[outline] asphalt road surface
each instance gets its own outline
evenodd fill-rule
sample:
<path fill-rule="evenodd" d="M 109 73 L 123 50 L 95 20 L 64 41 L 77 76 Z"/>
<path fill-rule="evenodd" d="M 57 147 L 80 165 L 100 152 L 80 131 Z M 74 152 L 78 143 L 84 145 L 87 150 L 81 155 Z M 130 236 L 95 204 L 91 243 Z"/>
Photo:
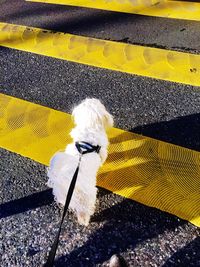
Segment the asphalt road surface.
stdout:
<path fill-rule="evenodd" d="M 200 117 L 200 87 L 180 84 L 107 70 L 25 52 L 0 47 L 0 92 L 59 110 L 70 113 L 74 105 L 86 97 L 96 97 L 102 100 L 114 117 L 116 127 L 131 131 L 195 150 L 200 152 L 200 137 L 199 133 Z M 126 259 L 130 266 L 178 266 L 183 267 L 200 266 L 200 245 L 199 228 L 177 217 L 158 210 L 121 197 L 99 187 L 97 207 L 89 227 L 79 226 L 73 214 L 69 212 L 63 228 L 55 266 L 107 266 L 109 258 L 116 253 L 120 253 Z M 42 266 L 56 233 L 61 212 L 53 200 L 51 192 L 46 185 L 47 179 L 45 166 L 0 148 L 0 266 Z M 200 22 L 141 16 L 75 7 L 30 3 L 20 0 L 0 1 L 0 22 L 5 22 L 43 28 L 103 39 L 188 52 L 200 54 Z"/>

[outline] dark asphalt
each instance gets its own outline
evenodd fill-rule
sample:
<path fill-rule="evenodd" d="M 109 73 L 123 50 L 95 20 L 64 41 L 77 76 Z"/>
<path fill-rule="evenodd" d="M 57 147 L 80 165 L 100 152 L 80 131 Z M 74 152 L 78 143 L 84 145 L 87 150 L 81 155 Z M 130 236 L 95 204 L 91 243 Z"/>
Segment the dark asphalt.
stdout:
<path fill-rule="evenodd" d="M 0 92 L 11 95 L 60 110 L 70 112 L 75 104 L 87 96 L 93 96 L 101 99 L 114 116 L 116 126 L 172 143 L 200 151 L 200 137 L 199 133 L 200 115 L 200 88 L 196 87 L 151 79 L 87 66 L 0 47 Z M 106 266 L 109 258 L 115 253 L 120 253 L 124 256 L 131 266 L 196 266 L 200 266 L 200 229 L 176 217 L 123 198 L 104 190 L 100 188 L 96 212 L 88 229 L 78 226 L 73 214 L 69 214 L 65 223 L 58 254 L 57 266 Z M 45 185 L 47 180 L 45 167 L 33 161 L 1 149 L 0 154 L 1 161 L 0 166 L 0 200 L 0 258 L 1 266 L 41 266 L 55 234 L 60 212 L 53 200 L 51 192 Z M 0 1 L 0 21 L 45 28 L 100 38 L 167 48 L 200 53 L 200 22 L 176 20 L 130 15 L 88 9 L 29 3 L 21 0 Z"/>
<path fill-rule="evenodd" d="M 111 12 L 94 9 L 56 5 L 26 2 L 23 0 L 6 0 L 1 4 L 0 21 L 2 21 L 17 24 L 26 25 L 75 34 L 109 40 L 111 40 L 143 45 L 183 51 L 189 51 L 193 53 L 200 53 L 200 36 L 199 32 L 200 22 L 175 19 L 168 19 L 156 17 L 145 16 L 115 12 Z"/>

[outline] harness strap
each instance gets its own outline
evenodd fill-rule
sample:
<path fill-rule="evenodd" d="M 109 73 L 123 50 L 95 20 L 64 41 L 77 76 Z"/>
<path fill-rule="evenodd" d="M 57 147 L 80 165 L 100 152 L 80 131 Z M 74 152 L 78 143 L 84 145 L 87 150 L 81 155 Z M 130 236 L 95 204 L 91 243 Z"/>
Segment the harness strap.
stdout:
<path fill-rule="evenodd" d="M 65 203 L 61 219 L 58 231 L 53 244 L 49 253 L 47 261 L 44 265 L 43 267 L 53 267 L 55 257 L 58 245 L 63 222 L 70 203 L 71 199 L 75 186 L 79 170 L 79 168 L 82 156 L 83 155 L 85 154 L 94 152 L 99 153 L 100 149 L 100 146 L 94 146 L 86 142 L 76 142 L 75 145 L 80 154 L 78 165 L 76 169 L 69 187 Z"/>
<path fill-rule="evenodd" d="M 85 154 L 93 152 L 99 153 L 100 149 L 100 146 L 97 145 L 97 146 L 92 145 L 89 143 L 82 141 L 80 142 L 76 142 L 75 145 L 80 154 L 84 155 Z"/>

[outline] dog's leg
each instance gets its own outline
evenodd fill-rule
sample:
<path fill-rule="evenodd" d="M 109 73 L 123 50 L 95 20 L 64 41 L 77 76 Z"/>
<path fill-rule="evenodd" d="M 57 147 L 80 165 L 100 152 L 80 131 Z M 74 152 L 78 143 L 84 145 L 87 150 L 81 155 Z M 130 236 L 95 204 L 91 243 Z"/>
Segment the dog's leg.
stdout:
<path fill-rule="evenodd" d="M 89 224 L 90 218 L 94 213 L 95 211 L 96 196 L 97 192 L 97 187 L 93 188 L 93 192 L 91 192 L 91 190 L 89 195 L 87 195 L 84 193 L 79 191 L 79 205 L 77 210 L 77 214 L 78 222 L 83 225 L 87 226 Z"/>
<path fill-rule="evenodd" d="M 79 224 L 86 226 L 88 226 L 90 219 L 90 214 L 86 212 L 82 211 L 79 211 L 77 214 L 77 216 Z"/>

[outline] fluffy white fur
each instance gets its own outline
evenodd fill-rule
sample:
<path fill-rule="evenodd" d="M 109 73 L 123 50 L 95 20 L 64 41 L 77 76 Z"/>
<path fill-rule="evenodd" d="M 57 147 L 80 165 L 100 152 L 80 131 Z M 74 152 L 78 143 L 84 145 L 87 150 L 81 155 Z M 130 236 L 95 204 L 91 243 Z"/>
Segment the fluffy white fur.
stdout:
<path fill-rule="evenodd" d="M 83 155 L 81 161 L 76 184 L 69 207 L 71 209 L 76 213 L 79 223 L 87 226 L 90 220 L 91 215 L 93 215 L 95 210 L 96 197 L 97 193 L 96 182 L 96 175 L 99 168 L 107 158 L 107 153 L 108 139 L 106 133 L 106 129 L 113 126 L 113 117 L 106 110 L 103 104 L 97 99 L 91 98 L 93 99 L 86 99 L 74 109 L 72 114 L 74 118 L 75 125 L 70 134 L 74 141 L 66 147 L 65 152 L 59 152 L 55 154 L 51 160 L 48 170 L 48 186 L 53 188 L 53 193 L 57 202 L 64 205 L 69 186 L 78 164 L 80 154 L 75 146 L 75 141 L 84 141 L 96 146 L 98 144 L 101 148 L 99 154 L 94 152 Z"/>

